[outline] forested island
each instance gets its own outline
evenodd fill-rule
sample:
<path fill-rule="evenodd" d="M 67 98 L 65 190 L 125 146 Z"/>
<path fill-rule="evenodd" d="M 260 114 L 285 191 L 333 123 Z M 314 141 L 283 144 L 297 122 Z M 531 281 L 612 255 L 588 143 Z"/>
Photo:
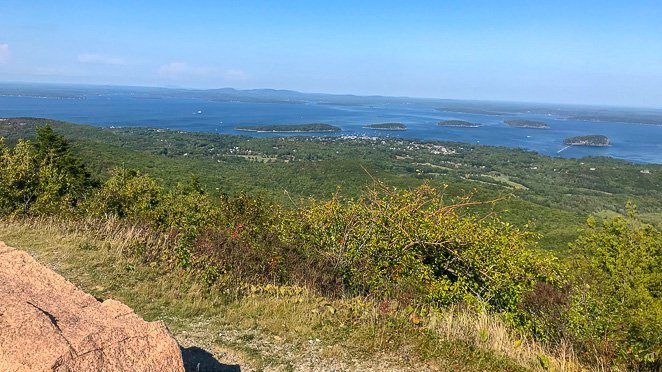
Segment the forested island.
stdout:
<path fill-rule="evenodd" d="M 508 120 L 504 120 L 504 123 L 512 127 L 521 128 L 546 129 L 548 129 L 551 127 L 546 123 L 541 121 L 521 119 L 510 119 Z"/>
<path fill-rule="evenodd" d="M 379 123 L 377 124 L 370 124 L 363 127 L 364 128 L 368 129 L 383 130 L 406 130 L 407 126 L 401 123 Z"/>
<path fill-rule="evenodd" d="M 313 123 L 309 124 L 290 124 L 268 125 L 241 126 L 236 128 L 236 130 L 241 131 L 261 132 L 276 133 L 309 132 L 313 133 L 326 132 L 340 132 L 341 128 L 328 124 Z"/>
<path fill-rule="evenodd" d="M 488 115 L 503 116 L 509 115 L 507 114 L 509 113 L 477 108 L 469 107 L 454 108 L 452 107 L 441 107 L 439 108 L 435 108 L 435 110 L 445 112 L 450 112 L 470 114 Z"/>
<path fill-rule="evenodd" d="M 610 142 L 608 137 L 603 135 L 586 135 L 582 136 L 578 136 L 566 138 L 563 143 L 567 145 L 578 146 L 599 146 L 597 147 L 605 146 L 609 146 Z"/>
<path fill-rule="evenodd" d="M 476 128 L 481 126 L 480 124 L 476 123 L 469 122 L 461 120 L 445 120 L 438 122 L 439 127 L 440 126 L 455 127 L 459 127 Z"/>

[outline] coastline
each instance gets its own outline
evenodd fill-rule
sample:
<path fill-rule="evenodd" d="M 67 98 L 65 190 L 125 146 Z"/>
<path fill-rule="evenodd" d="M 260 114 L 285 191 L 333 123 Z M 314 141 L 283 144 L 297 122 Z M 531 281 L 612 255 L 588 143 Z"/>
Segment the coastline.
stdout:
<path fill-rule="evenodd" d="M 233 130 L 240 131 L 248 132 L 263 133 L 339 133 L 342 131 L 340 130 L 313 130 L 315 131 L 299 130 L 284 131 L 274 130 L 266 130 L 248 129 L 236 128 Z"/>
<path fill-rule="evenodd" d="M 480 125 L 451 125 L 437 124 L 439 126 L 444 127 L 448 127 L 465 128 L 478 128 L 482 126 Z"/>
<path fill-rule="evenodd" d="M 405 131 L 408 129 L 406 128 L 375 128 L 367 126 L 364 126 L 363 129 L 379 130 L 384 131 Z"/>
<path fill-rule="evenodd" d="M 575 143 L 565 143 L 563 144 L 567 146 L 586 147 L 609 147 L 613 145 L 609 144 L 593 144 Z"/>

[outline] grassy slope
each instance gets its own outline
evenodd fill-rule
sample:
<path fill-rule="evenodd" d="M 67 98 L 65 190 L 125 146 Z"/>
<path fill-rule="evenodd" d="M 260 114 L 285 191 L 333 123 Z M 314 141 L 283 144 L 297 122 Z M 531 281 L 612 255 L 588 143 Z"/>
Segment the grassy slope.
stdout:
<path fill-rule="evenodd" d="M 183 271 L 171 271 L 157 265 L 147 265 L 119 253 L 131 235 L 127 231 L 119 239 L 93 240 L 86 231 L 73 231 L 53 221 L 0 221 L 0 240 L 30 253 L 40 262 L 60 273 L 87 292 L 104 299 L 111 298 L 124 302 L 147 320 L 163 319 L 183 346 L 199 346 L 219 357 L 222 363 L 240 364 L 242 371 L 267 369 L 286 370 L 340 369 L 345 370 L 442 370 L 458 369 L 470 371 L 495 370 L 523 370 L 514 360 L 488 350 L 491 344 L 499 342 L 509 349 L 513 347 L 513 340 L 501 341 L 503 329 L 486 327 L 485 334 L 480 333 L 486 348 L 478 347 L 470 340 L 444 337 L 428 328 L 418 327 L 396 316 L 384 318 L 368 308 L 358 316 L 350 300 L 328 300 L 290 289 L 290 294 L 278 288 L 242 298 L 230 298 L 198 284 Z M 531 354 L 523 363 L 536 365 L 536 354 Z"/>

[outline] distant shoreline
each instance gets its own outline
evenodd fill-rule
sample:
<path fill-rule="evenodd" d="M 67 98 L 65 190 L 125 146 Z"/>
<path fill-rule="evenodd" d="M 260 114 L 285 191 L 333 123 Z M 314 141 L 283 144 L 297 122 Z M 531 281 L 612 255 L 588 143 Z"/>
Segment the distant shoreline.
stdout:
<path fill-rule="evenodd" d="M 310 123 L 306 124 L 283 124 L 261 125 L 252 125 L 235 127 L 235 130 L 262 133 L 321 133 L 342 132 L 341 128 L 332 125 L 319 123 Z"/>
<path fill-rule="evenodd" d="M 376 124 L 369 124 L 362 127 L 362 128 L 367 129 L 379 130 L 392 131 L 404 131 L 408 129 L 406 125 L 401 123 L 378 123 Z"/>
<path fill-rule="evenodd" d="M 520 119 L 508 119 L 503 122 L 511 127 L 518 128 L 541 129 L 549 129 L 550 125 L 544 122 L 536 120 Z"/>
<path fill-rule="evenodd" d="M 406 128 L 375 128 L 364 126 L 363 129 L 379 130 L 384 131 L 405 131 L 408 129 Z"/>
<path fill-rule="evenodd" d="M 239 128 L 235 128 L 235 130 L 240 131 L 248 132 L 263 133 L 328 133 L 337 133 L 340 131 L 336 130 L 265 130 L 251 129 Z"/>
<path fill-rule="evenodd" d="M 571 137 L 564 139 L 564 144 L 570 146 L 575 146 L 598 147 L 606 147 L 610 146 L 610 140 L 607 136 L 601 135 L 585 135 L 583 136 L 579 136 Z"/>
<path fill-rule="evenodd" d="M 449 127 L 473 128 L 476 128 L 481 127 L 481 124 L 469 122 L 461 120 L 445 120 L 437 123 L 438 126 Z"/>

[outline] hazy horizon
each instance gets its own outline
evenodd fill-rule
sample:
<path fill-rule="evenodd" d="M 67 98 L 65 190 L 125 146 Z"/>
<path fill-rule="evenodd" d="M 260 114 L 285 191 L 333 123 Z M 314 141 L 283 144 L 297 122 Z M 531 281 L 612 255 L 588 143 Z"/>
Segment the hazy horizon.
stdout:
<path fill-rule="evenodd" d="M 195 91 L 211 91 L 229 89 L 239 92 L 256 91 L 271 91 L 292 92 L 307 95 L 322 95 L 363 97 L 367 98 L 374 97 L 402 99 L 429 100 L 485 103 L 502 104 L 520 104 L 543 105 L 574 106 L 590 108 L 599 108 L 622 109 L 662 110 L 662 105 L 658 106 L 603 104 L 579 103 L 552 102 L 513 100 L 477 99 L 469 98 L 414 96 L 402 96 L 379 94 L 365 94 L 343 93 L 312 91 L 305 91 L 283 88 L 262 87 L 250 88 L 240 88 L 229 86 L 224 86 L 205 88 L 200 88 L 180 86 L 134 85 L 90 83 L 49 82 L 31 81 L 0 81 L 0 85 L 22 85 L 71 87 L 100 88 L 125 88 L 178 90 Z"/>
<path fill-rule="evenodd" d="M 167 1 L 96 3 L 77 1 L 50 3 L 7 0 L 0 15 L 0 81 L 11 83 L 41 83 L 132 86 L 192 89 L 278 89 L 312 93 L 371 95 L 399 97 L 655 108 L 662 106 L 662 5 L 654 1 L 582 1 L 569 4 L 542 4 L 511 0 L 497 3 L 487 1 L 431 3 L 417 1 L 405 3 L 384 1 L 281 4 L 259 1 L 237 3 L 205 2 L 190 5 Z"/>

